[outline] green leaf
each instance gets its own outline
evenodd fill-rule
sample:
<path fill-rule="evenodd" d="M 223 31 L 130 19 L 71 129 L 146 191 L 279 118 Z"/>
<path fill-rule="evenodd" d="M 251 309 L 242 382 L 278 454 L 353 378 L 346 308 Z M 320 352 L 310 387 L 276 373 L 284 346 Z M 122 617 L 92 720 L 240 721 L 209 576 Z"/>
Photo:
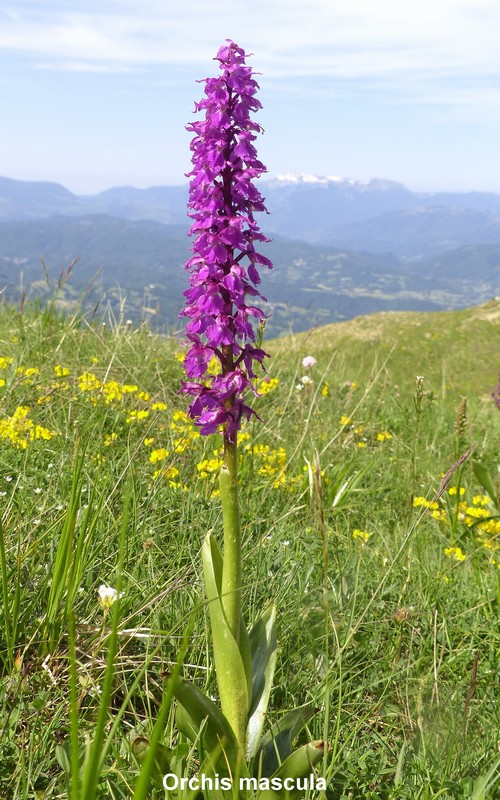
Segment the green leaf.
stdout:
<path fill-rule="evenodd" d="M 479 462 L 473 462 L 473 470 L 476 478 L 482 487 L 490 497 L 494 504 L 498 507 L 498 501 L 497 492 L 493 478 L 487 469 Z"/>
<path fill-rule="evenodd" d="M 221 571 L 222 559 L 213 536 L 209 532 L 204 541 L 202 553 L 205 583 L 211 626 L 216 674 L 222 709 L 223 713 L 229 722 L 239 742 L 243 743 L 245 739 L 249 703 L 248 679 L 239 646 L 233 635 L 224 611 L 221 599 Z"/>
<path fill-rule="evenodd" d="M 247 728 L 247 757 L 251 758 L 255 754 L 261 736 L 273 681 L 276 659 L 276 641 L 275 628 L 276 610 L 273 602 L 257 621 L 250 632 L 249 639 L 252 662 L 252 695 Z"/>
<path fill-rule="evenodd" d="M 214 703 L 196 687 L 191 683 L 180 678 L 175 684 L 173 693 L 185 714 L 177 712 L 177 722 L 181 721 L 179 727 L 193 742 L 201 734 L 206 749 L 210 752 L 215 752 L 217 748 L 222 748 L 225 758 L 231 767 L 238 764 L 240 756 L 238 744 L 233 731 L 228 721 Z"/>
<path fill-rule="evenodd" d="M 161 786 L 162 780 L 164 774 L 171 772 L 171 760 L 173 753 L 171 749 L 160 743 L 155 746 L 154 763 L 151 774 L 152 779 Z M 143 764 L 150 749 L 150 741 L 146 737 L 138 736 L 132 742 L 132 751 L 139 763 Z"/>
<path fill-rule="evenodd" d="M 66 742 L 62 744 L 57 744 L 55 748 L 55 756 L 57 761 L 61 768 L 68 778 L 71 774 L 70 753 L 68 744 Z"/>
<path fill-rule="evenodd" d="M 292 741 L 317 711 L 317 708 L 310 704 L 290 711 L 267 732 L 262 739 L 254 760 L 254 775 L 271 776 L 290 755 L 292 751 Z"/>
<path fill-rule="evenodd" d="M 494 784 L 500 779 L 500 774 L 499 770 L 500 764 L 500 756 L 485 774 L 481 776 L 475 781 L 471 798 L 471 800 L 486 800 L 488 791 L 493 789 Z"/>
<path fill-rule="evenodd" d="M 321 740 L 317 740 L 306 744 L 291 753 L 271 777 L 280 779 L 291 778 L 295 780 L 306 777 L 313 774 L 314 766 L 320 762 L 324 756 L 325 750 L 325 743 Z M 283 800 L 283 796 L 290 800 L 295 800 L 303 796 L 304 793 L 302 789 L 275 791 L 270 789 L 259 792 L 259 800 Z"/>

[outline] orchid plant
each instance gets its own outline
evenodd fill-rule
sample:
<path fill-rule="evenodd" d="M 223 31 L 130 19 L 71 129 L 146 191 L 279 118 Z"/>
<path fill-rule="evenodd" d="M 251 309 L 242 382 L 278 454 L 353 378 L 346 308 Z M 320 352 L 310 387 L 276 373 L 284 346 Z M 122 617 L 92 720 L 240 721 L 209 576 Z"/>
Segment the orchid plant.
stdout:
<path fill-rule="evenodd" d="M 243 50 L 230 40 L 216 53 L 222 74 L 205 80 L 205 95 L 194 109 L 205 116 L 187 127 L 194 135 L 191 143 L 192 165 L 189 200 L 193 254 L 186 266 L 190 276 L 183 316 L 187 318 L 186 334 L 189 344 L 184 364 L 187 378 L 180 390 L 192 398 L 189 413 L 205 436 L 222 432 L 224 452 L 219 479 L 224 533 L 222 553 L 212 533 L 207 533 L 202 550 L 204 580 L 210 618 L 215 668 L 221 708 L 185 679 L 174 679 L 173 693 L 177 701 L 177 726 L 200 750 L 200 774 L 230 775 L 233 781 L 242 777 L 297 779 L 311 774 L 314 765 L 324 756 L 324 741 L 311 742 L 293 751 L 292 740 L 315 712 L 310 705 L 286 713 L 278 724 L 263 734 L 276 660 L 275 607 L 271 603 L 248 632 L 241 610 L 242 562 L 238 483 L 238 431 L 242 421 L 256 414 L 244 398 L 247 391 L 257 393 L 252 382 L 267 355 L 256 342 L 256 324 L 265 318 L 263 310 L 253 303 L 266 300 L 259 291 L 259 267 L 272 268 L 270 260 L 258 252 L 255 244 L 268 241 L 256 225 L 255 212 L 266 211 L 263 198 L 252 182 L 267 170 L 258 159 L 254 143 L 262 128 L 250 116 L 262 106 L 256 96 L 258 87 Z M 281 796 L 266 788 L 258 795 L 263 799 Z M 300 796 L 301 790 L 287 792 L 287 797 Z"/>

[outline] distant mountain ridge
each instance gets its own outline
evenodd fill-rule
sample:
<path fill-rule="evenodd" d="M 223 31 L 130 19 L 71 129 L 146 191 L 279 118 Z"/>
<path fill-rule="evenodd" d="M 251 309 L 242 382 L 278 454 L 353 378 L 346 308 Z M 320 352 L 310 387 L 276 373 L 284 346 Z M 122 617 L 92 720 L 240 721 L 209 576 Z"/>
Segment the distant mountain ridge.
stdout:
<path fill-rule="evenodd" d="M 59 276 L 75 258 L 79 258 L 69 282 L 59 291 L 59 303 L 71 309 L 83 291 L 88 297 L 87 309 L 99 303 L 109 304 L 117 318 L 125 307 L 125 316 L 137 321 L 145 318 L 155 320 L 161 326 L 179 327 L 178 315 L 183 302 L 183 292 L 187 287 L 187 276 L 183 267 L 189 255 L 190 243 L 184 227 L 145 220 L 132 221 L 97 214 L 78 217 L 52 217 L 45 219 L 0 222 L 0 293 L 16 303 L 22 297 L 47 299 L 51 297 Z M 466 307 L 484 302 L 500 293 L 500 244 L 465 247 L 440 255 L 416 261 L 404 260 L 386 253 L 377 254 L 308 243 L 274 236 L 272 241 L 262 247 L 275 266 L 272 271 L 263 270 L 262 287 L 272 314 L 268 324 L 269 335 L 276 335 L 380 311 L 409 310 L 440 310 Z"/>
<path fill-rule="evenodd" d="M 270 215 L 260 215 L 260 226 L 273 241 L 264 246 L 276 269 L 263 275 L 263 290 L 273 311 L 268 328 L 273 335 L 380 311 L 403 310 L 446 310 L 480 304 L 500 294 L 500 195 L 477 193 L 413 193 L 399 183 L 378 179 L 363 183 L 334 176 L 287 174 L 260 183 Z M 0 295 L 16 301 L 24 296 L 45 299 L 52 294 L 58 275 L 75 259 L 79 259 L 70 280 L 59 292 L 59 302 L 71 308 L 84 290 L 91 306 L 103 300 L 120 316 L 126 298 L 127 316 L 135 320 L 149 318 L 176 328 L 187 280 L 183 266 L 189 256 L 192 241 L 186 236 L 190 222 L 186 212 L 188 186 L 115 187 L 93 196 L 78 196 L 56 183 L 23 182 L 0 177 Z"/>
<path fill-rule="evenodd" d="M 461 193 L 414 193 L 395 181 L 375 179 L 365 183 L 343 178 L 288 173 L 276 178 L 261 181 L 260 187 L 265 197 L 270 216 L 261 218 L 260 223 L 266 232 L 313 243 L 378 252 L 391 252 L 403 258 L 424 258 L 464 246 L 500 243 L 500 195 L 479 192 Z M 0 221 L 16 221 L 61 216 L 81 216 L 101 214 L 128 220 L 149 220 L 187 228 L 189 224 L 186 214 L 187 186 L 159 186 L 142 189 L 131 187 L 114 187 L 93 196 L 77 196 L 59 184 L 16 181 L 8 178 L 0 178 Z"/>

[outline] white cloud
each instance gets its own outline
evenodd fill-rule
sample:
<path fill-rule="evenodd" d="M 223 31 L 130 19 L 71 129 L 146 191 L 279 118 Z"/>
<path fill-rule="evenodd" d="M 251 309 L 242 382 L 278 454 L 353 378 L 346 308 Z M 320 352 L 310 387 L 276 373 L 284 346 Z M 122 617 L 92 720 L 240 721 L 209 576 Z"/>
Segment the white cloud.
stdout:
<path fill-rule="evenodd" d="M 500 51 L 497 32 L 500 28 L 500 5 L 497 0 L 382 0 L 370 0 L 259 0 L 237 5 L 233 0 L 219 0 L 217 6 L 198 0 L 81 0 L 5 0 L 0 9 L 0 53 L 22 56 L 60 69 L 117 70 L 144 69 L 155 66 L 174 66 L 205 70 L 221 40 L 229 36 L 256 55 L 252 62 L 269 79 L 291 80 L 300 76 L 345 79 L 422 77 L 431 79 L 458 76 L 500 76 Z"/>

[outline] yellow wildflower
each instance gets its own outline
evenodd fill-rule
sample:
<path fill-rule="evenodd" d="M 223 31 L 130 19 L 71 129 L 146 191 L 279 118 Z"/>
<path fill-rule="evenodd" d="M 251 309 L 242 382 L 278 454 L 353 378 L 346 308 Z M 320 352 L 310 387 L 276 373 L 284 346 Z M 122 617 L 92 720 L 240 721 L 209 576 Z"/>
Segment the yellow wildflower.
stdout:
<path fill-rule="evenodd" d="M 165 410 L 168 408 L 167 407 L 166 403 L 162 402 L 154 402 L 151 407 L 152 411 L 158 411 Z"/>
<path fill-rule="evenodd" d="M 257 390 L 261 395 L 266 395 L 273 391 L 277 388 L 279 384 L 279 380 L 276 378 L 268 378 L 262 380 L 259 384 Z"/>
<path fill-rule="evenodd" d="M 206 478 L 214 474 L 218 473 L 223 463 L 222 459 L 216 456 L 214 458 L 208 459 L 203 460 L 196 465 L 198 471 L 201 478 Z"/>
<path fill-rule="evenodd" d="M 350 417 L 346 415 L 342 415 L 340 418 L 339 424 L 342 426 L 352 425 L 353 421 Z"/>
<path fill-rule="evenodd" d="M 136 421 L 140 421 L 147 418 L 149 415 L 149 411 L 145 410 L 138 410 L 134 409 L 129 412 L 129 414 L 126 419 L 126 423 L 130 424 Z"/>
<path fill-rule="evenodd" d="M 79 376 L 78 377 L 78 382 L 80 391 L 87 392 L 95 391 L 100 389 L 101 385 L 99 380 L 92 372 L 86 372 Z"/>
<path fill-rule="evenodd" d="M 14 447 L 26 449 L 30 441 L 41 439 L 48 441 L 54 437 L 56 433 L 50 431 L 44 427 L 34 423 L 28 416 L 31 409 L 27 406 L 18 406 L 12 416 L 0 420 L 0 437 L 9 441 Z"/>
<path fill-rule="evenodd" d="M 360 540 L 364 543 L 365 543 L 371 538 L 372 534 L 372 533 L 367 531 L 363 531 L 359 529 L 355 529 L 352 534 L 352 538 L 356 540 Z"/>
<path fill-rule="evenodd" d="M 151 463 L 157 463 L 162 461 L 168 458 L 170 454 L 165 448 L 160 448 L 151 451 L 149 459 Z"/>
<path fill-rule="evenodd" d="M 16 370 L 16 374 L 20 377 L 29 378 L 29 377 L 38 376 L 40 373 L 40 369 L 36 367 L 21 367 Z"/>
<path fill-rule="evenodd" d="M 58 364 L 54 366 L 54 372 L 56 376 L 57 377 L 66 377 L 70 375 L 70 371 L 69 369 Z"/>
<path fill-rule="evenodd" d="M 179 474 L 178 468 L 174 466 L 171 466 L 167 468 L 161 468 L 157 470 L 153 473 L 153 479 L 156 480 L 160 477 L 162 477 L 170 481 L 177 477 Z"/>
<path fill-rule="evenodd" d="M 465 560 L 466 556 L 459 547 L 450 547 L 444 549 L 444 554 L 448 557 L 452 559 L 460 562 Z"/>
<path fill-rule="evenodd" d="M 429 509 L 434 510 L 439 509 L 439 505 L 437 501 L 433 500 L 428 500 L 422 496 L 413 498 L 413 507 L 420 507 L 422 506 Z"/>
<path fill-rule="evenodd" d="M 490 497 L 487 495 L 475 495 L 472 500 L 473 505 L 489 505 L 490 501 Z"/>
<path fill-rule="evenodd" d="M 119 402 L 122 398 L 123 394 L 120 384 L 113 380 L 111 380 L 106 382 L 102 385 L 101 390 L 104 400 L 107 405 L 115 404 Z"/>

